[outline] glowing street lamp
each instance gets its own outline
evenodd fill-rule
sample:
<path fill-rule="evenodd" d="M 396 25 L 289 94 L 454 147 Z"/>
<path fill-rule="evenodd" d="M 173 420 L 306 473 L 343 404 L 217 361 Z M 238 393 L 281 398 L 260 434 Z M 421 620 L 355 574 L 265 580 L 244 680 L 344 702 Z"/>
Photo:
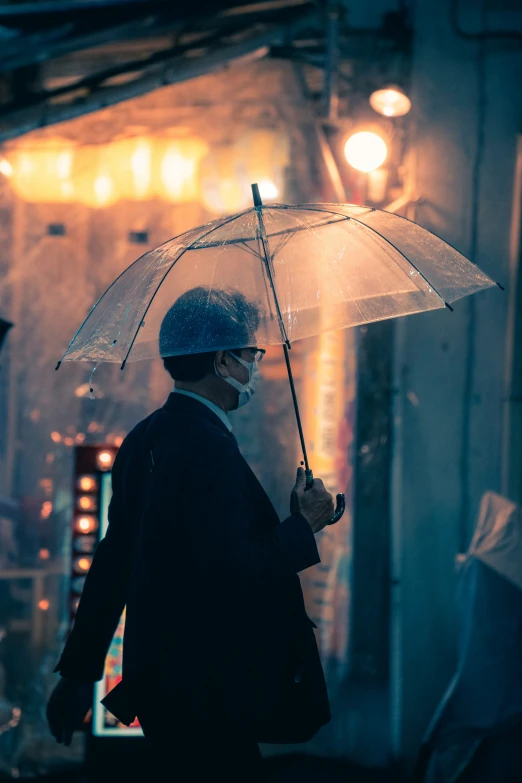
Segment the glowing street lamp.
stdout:
<path fill-rule="evenodd" d="M 411 109 L 411 101 L 401 88 L 395 85 L 389 85 L 372 93 L 369 100 L 371 106 L 377 113 L 387 117 L 398 117 L 406 115 Z"/>
<path fill-rule="evenodd" d="M 386 159 L 388 150 L 385 142 L 380 136 L 373 132 L 365 131 L 354 133 L 348 140 L 345 145 L 344 151 L 347 162 L 354 168 L 362 172 L 370 172 L 380 167 Z"/>

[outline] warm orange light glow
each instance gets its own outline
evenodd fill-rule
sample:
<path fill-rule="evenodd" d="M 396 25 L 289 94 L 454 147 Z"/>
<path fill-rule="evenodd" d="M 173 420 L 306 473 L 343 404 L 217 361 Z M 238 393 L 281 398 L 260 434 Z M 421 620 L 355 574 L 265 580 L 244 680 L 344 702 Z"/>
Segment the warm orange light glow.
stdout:
<path fill-rule="evenodd" d="M 210 150 L 204 140 L 191 135 L 188 128 L 177 128 L 175 133 L 150 136 L 143 135 L 119 139 L 107 144 L 76 145 L 68 139 L 52 138 L 36 143 L 18 143 L 9 157 L 0 159 L 0 173 L 12 177 L 14 191 L 25 200 L 40 203 L 68 203 L 75 201 L 96 208 L 108 207 L 121 199 L 142 200 L 157 197 L 173 203 L 199 202 L 202 187 L 207 206 L 217 213 L 234 210 L 251 204 L 250 182 L 264 183 L 264 198 L 270 200 L 278 197 L 284 189 L 284 173 L 289 161 L 289 140 L 281 130 L 259 128 L 242 135 L 236 143 L 213 150 L 203 173 L 202 163 Z"/>
<path fill-rule="evenodd" d="M 43 599 L 39 601 L 38 605 L 39 609 L 43 611 L 47 611 L 50 607 L 50 603 L 48 599 Z"/>
<path fill-rule="evenodd" d="M 82 444 L 85 440 L 85 434 L 83 433 L 77 433 L 74 439 L 76 444 Z"/>
<path fill-rule="evenodd" d="M 39 552 L 38 556 L 40 560 L 49 560 L 50 558 L 50 553 L 49 549 L 45 548 L 43 548 L 39 550 Z"/>
<path fill-rule="evenodd" d="M 13 168 L 11 164 L 7 159 L 3 158 L 4 159 L 0 159 L 0 173 L 7 177 L 11 177 L 13 173 Z"/>
<path fill-rule="evenodd" d="M 122 444 L 124 439 L 123 436 L 116 436 L 114 440 L 114 442 L 115 446 L 119 448 Z"/>
<path fill-rule="evenodd" d="M 290 143 L 287 134 L 281 129 L 258 128 L 252 130 L 241 136 L 236 146 L 237 150 L 237 167 L 242 173 L 243 187 L 251 202 L 251 183 L 257 183 L 263 200 L 272 201 L 280 197 L 284 190 L 286 170 L 290 162 Z"/>
<path fill-rule="evenodd" d="M 158 170 L 154 185 L 155 192 L 161 198 L 174 203 L 196 202 L 199 198 L 199 188 L 198 173 L 201 162 L 208 151 L 207 145 L 200 139 L 193 137 L 186 138 L 158 139 L 156 145 L 158 160 Z"/>
<path fill-rule="evenodd" d="M 101 175 L 94 180 L 94 189 L 96 200 L 98 206 L 104 206 L 110 202 L 114 187 L 112 180 L 108 175 Z"/>
<path fill-rule="evenodd" d="M 117 140 L 111 144 L 111 153 L 110 172 L 117 191 L 118 198 L 128 200 L 145 200 L 153 196 L 151 187 L 153 158 L 153 145 L 150 138 L 143 136 L 136 136 Z"/>
<path fill-rule="evenodd" d="M 78 498 L 78 506 L 81 510 L 86 511 L 90 511 L 95 510 L 96 506 L 95 499 L 91 496 L 87 495 L 83 495 Z"/>
<path fill-rule="evenodd" d="M 75 527 L 78 532 L 85 533 L 91 533 L 95 531 L 98 526 L 98 522 L 95 516 L 89 515 L 84 515 L 77 518 L 75 522 Z"/>
<path fill-rule="evenodd" d="M 72 447 L 74 444 L 74 438 L 73 438 L 69 436 L 63 438 L 63 442 L 65 446 Z"/>
<path fill-rule="evenodd" d="M 259 187 L 260 195 L 263 201 L 270 201 L 275 199 L 279 196 L 279 191 L 276 185 L 270 180 L 264 179 L 258 183 Z"/>
<path fill-rule="evenodd" d="M 257 128 L 243 135 L 235 143 L 213 149 L 201 163 L 200 176 L 203 204 L 211 211 L 217 214 L 224 214 L 238 211 L 252 205 L 251 183 L 257 183 L 260 188 L 260 195 L 268 202 L 284 195 L 285 172 L 290 160 L 290 145 L 287 135 L 279 130 Z"/>
<path fill-rule="evenodd" d="M 78 486 L 81 491 L 86 492 L 94 492 L 97 488 L 97 481 L 93 476 L 89 476 L 85 475 L 86 476 L 81 476 L 78 480 Z"/>
<path fill-rule="evenodd" d="M 234 213 L 251 205 L 251 196 L 247 193 L 243 183 L 239 179 L 236 172 L 237 164 L 237 153 L 234 145 L 225 145 L 211 152 L 202 163 L 201 170 L 202 202 L 207 209 L 216 214 Z"/>
<path fill-rule="evenodd" d="M 364 131 L 355 133 L 347 140 L 344 150 L 347 162 L 354 168 L 362 172 L 369 172 L 374 170 L 383 164 L 387 156 L 387 145 L 381 137 L 373 132 Z"/>
<path fill-rule="evenodd" d="M 114 461 L 114 456 L 112 452 L 106 451 L 105 450 L 98 453 L 97 458 L 97 462 L 99 466 L 102 470 L 107 470 L 111 468 Z"/>
<path fill-rule="evenodd" d="M 137 140 L 135 146 L 135 148 L 130 157 L 130 166 L 132 173 L 135 195 L 139 199 L 145 198 L 148 194 L 151 181 L 151 148 L 148 140 Z"/>
<path fill-rule="evenodd" d="M 82 573 L 86 572 L 90 569 L 92 561 L 92 557 L 83 556 L 75 559 L 75 570 Z"/>
<path fill-rule="evenodd" d="M 75 195 L 74 187 L 71 179 L 75 145 L 67 139 L 53 138 L 40 141 L 32 144 L 21 142 L 14 151 L 9 162 L 12 170 L 12 183 L 14 191 L 25 200 L 40 203 L 66 203 L 72 201 Z"/>
<path fill-rule="evenodd" d="M 60 443 L 61 441 L 61 436 L 59 432 L 55 431 L 53 431 L 50 436 L 54 443 Z"/>
<path fill-rule="evenodd" d="M 71 609 L 73 613 L 76 613 L 77 612 L 80 600 L 79 596 L 75 598 L 74 597 L 71 603 Z"/>
<path fill-rule="evenodd" d="M 44 491 L 46 495 L 46 496 L 50 497 L 52 495 L 53 487 L 53 480 L 48 478 L 44 478 L 39 481 L 39 485 Z"/>
<path fill-rule="evenodd" d="M 53 510 L 53 503 L 50 501 L 44 501 L 42 504 L 40 515 L 41 519 L 45 520 L 49 518 Z"/>
<path fill-rule="evenodd" d="M 74 183 L 76 200 L 90 207 L 98 208 L 110 206 L 118 201 L 119 195 L 117 186 L 118 166 L 118 160 L 114 152 L 114 145 L 87 145 L 78 148 L 74 158 L 72 179 Z"/>
<path fill-rule="evenodd" d="M 396 117 L 403 116 L 411 110 L 411 102 L 407 95 L 398 87 L 394 85 L 389 85 L 387 87 L 374 91 L 370 97 L 370 106 L 378 113 L 387 117 Z"/>

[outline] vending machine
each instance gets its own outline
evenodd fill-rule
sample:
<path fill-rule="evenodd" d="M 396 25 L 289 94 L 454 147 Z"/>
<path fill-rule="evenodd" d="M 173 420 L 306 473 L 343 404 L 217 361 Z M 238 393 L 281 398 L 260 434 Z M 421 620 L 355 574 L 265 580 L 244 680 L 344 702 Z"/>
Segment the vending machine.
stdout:
<path fill-rule="evenodd" d="M 72 568 L 70 594 L 70 622 L 72 627 L 80 600 L 86 577 L 91 565 L 95 547 L 105 535 L 108 525 L 108 511 L 111 495 L 112 468 L 117 452 L 117 447 L 81 445 L 75 448 L 74 499 L 74 512 L 72 526 Z M 137 720 L 129 728 L 121 723 L 99 703 L 122 679 L 122 657 L 125 611 L 121 618 L 110 646 L 106 660 L 104 678 L 95 684 L 92 714 L 90 723 L 92 735 L 96 737 L 115 738 L 136 738 L 144 736 Z"/>

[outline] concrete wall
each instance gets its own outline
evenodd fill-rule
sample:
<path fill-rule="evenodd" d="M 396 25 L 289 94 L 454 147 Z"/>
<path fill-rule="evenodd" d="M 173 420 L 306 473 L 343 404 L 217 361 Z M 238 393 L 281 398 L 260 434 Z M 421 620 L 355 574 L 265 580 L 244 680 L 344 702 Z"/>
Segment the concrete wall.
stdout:
<path fill-rule="evenodd" d="M 393 501 L 394 651 L 392 655 L 394 744 L 396 752 L 412 760 L 434 709 L 446 686 L 455 665 L 457 633 L 455 556 L 469 541 L 482 492 L 491 489 L 500 491 L 505 334 L 508 294 L 492 289 L 456 304 L 454 313 L 442 311 L 410 317 L 396 324 L 396 390 Z M 415 220 L 447 240 L 501 283 L 508 283 L 508 250 L 517 134 L 522 130 L 522 47 L 511 41 L 479 43 L 460 38 L 451 27 L 449 0 L 416 0 L 412 100 L 412 147 L 416 193 L 424 202 L 415 207 Z M 480 3 L 458 2 L 461 25 L 469 30 L 481 29 Z M 486 16 L 485 22 L 501 28 L 503 13 Z M 506 27 L 512 27 L 515 16 L 506 14 Z"/>

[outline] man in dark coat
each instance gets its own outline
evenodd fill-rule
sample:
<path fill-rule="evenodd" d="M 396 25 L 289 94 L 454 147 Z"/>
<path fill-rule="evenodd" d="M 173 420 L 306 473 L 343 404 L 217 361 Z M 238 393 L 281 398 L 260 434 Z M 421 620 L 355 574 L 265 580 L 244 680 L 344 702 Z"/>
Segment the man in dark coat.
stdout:
<path fill-rule="evenodd" d="M 253 392 L 262 351 L 254 344 L 259 318 L 255 307 L 239 293 L 196 288 L 179 297 L 162 322 L 160 352 L 176 386 L 164 406 L 136 426 L 123 443 L 114 464 L 108 532 L 95 552 L 71 634 L 56 669 L 62 676 L 48 704 L 48 720 L 54 737 L 67 745 L 92 703 L 92 683 L 103 678 L 105 656 L 124 607 L 126 611 L 122 682 L 103 700 L 108 709 L 126 725 L 137 717 L 163 768 L 174 767 L 179 781 L 205 780 L 210 775 L 229 780 L 254 781 L 259 765 L 258 741 L 290 742 L 307 740 L 329 719 L 328 700 L 311 622 L 307 616 L 297 573 L 320 562 L 314 536 L 334 515 L 333 500 L 320 479 L 306 491 L 304 470 L 299 468 L 290 503 L 290 516 L 281 523 L 269 499 L 239 451 L 227 413 L 246 403 Z M 207 330 L 218 345 L 233 345 L 232 349 L 172 356 L 173 339 L 187 343 Z"/>

